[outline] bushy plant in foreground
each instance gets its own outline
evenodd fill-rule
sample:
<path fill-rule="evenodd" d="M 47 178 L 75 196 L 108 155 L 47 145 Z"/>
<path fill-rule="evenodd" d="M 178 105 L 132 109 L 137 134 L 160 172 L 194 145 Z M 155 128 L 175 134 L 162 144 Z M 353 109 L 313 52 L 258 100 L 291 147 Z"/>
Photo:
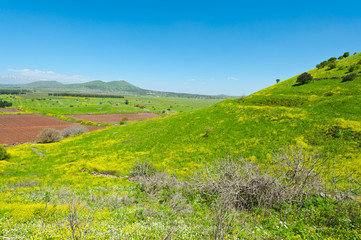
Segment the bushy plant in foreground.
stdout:
<path fill-rule="evenodd" d="M 9 158 L 10 156 L 7 152 L 5 148 L 1 146 L 0 147 L 0 160 L 5 160 Z"/>
<path fill-rule="evenodd" d="M 41 143 L 49 143 L 56 142 L 61 140 L 61 135 L 60 131 L 57 130 L 52 128 L 44 128 L 38 135 L 38 141 Z"/>
<path fill-rule="evenodd" d="M 82 133 L 86 133 L 88 132 L 88 128 L 82 125 L 74 125 L 76 126 L 71 126 L 66 128 L 61 131 L 61 135 L 64 137 L 68 137 L 74 135 L 78 135 Z"/>

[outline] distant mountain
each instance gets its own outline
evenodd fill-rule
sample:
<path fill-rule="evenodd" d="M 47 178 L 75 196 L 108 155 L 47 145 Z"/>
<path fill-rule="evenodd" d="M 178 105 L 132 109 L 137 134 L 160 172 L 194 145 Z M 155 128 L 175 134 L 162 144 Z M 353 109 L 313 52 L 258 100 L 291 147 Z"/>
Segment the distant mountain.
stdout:
<path fill-rule="evenodd" d="M 21 87 L 26 88 L 64 88 L 65 86 L 65 85 L 59 82 L 55 81 L 36 81 L 31 83 L 20 85 Z"/>
<path fill-rule="evenodd" d="M 24 89 L 41 91 L 46 92 L 69 92 L 92 93 L 104 94 L 125 95 L 148 95 L 166 97 L 174 97 L 197 98 L 211 98 L 222 99 L 231 98 L 230 96 L 222 95 L 216 95 L 218 96 L 210 95 L 193 94 L 185 93 L 179 93 L 148 90 L 140 88 L 131 84 L 126 81 L 122 80 L 118 81 L 104 82 L 100 80 L 96 80 L 84 83 L 70 84 L 63 84 L 59 82 L 55 81 L 38 81 L 26 84 L 7 85 L 0 85 L 0 88 L 20 88 Z"/>

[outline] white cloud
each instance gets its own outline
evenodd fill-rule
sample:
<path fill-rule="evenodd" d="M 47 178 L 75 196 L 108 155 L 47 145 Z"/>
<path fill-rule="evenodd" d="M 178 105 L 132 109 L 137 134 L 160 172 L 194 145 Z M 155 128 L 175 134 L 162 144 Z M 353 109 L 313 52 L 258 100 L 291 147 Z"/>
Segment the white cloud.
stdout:
<path fill-rule="evenodd" d="M 0 83 L 6 84 L 19 83 L 27 83 L 35 81 L 58 81 L 64 83 L 73 83 L 86 82 L 94 79 L 80 75 L 69 75 L 65 74 L 57 73 L 53 71 L 44 71 L 36 69 L 32 70 L 33 69 L 11 69 L 11 68 L 7 70 L 7 74 L 0 76 Z"/>
<path fill-rule="evenodd" d="M 238 81 L 239 79 L 235 77 L 231 76 L 232 77 L 228 77 L 227 80 Z"/>

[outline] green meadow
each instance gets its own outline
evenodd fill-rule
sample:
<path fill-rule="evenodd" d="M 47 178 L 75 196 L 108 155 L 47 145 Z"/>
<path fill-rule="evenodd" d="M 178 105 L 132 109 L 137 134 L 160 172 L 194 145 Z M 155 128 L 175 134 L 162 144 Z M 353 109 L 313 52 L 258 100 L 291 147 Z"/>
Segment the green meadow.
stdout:
<path fill-rule="evenodd" d="M 27 112 L 61 115 L 89 113 L 93 114 L 138 112 L 147 111 L 167 115 L 161 118 L 144 120 L 64 139 L 59 142 L 48 144 L 24 144 L 6 149 L 11 158 L 0 161 L 0 236 L 5 238 L 46 239 L 357 239 L 361 238 L 361 208 L 360 204 L 361 170 L 361 87 L 361 53 L 334 62 L 335 66 L 308 71 L 315 79 L 309 83 L 298 85 L 296 76 L 273 85 L 249 96 L 221 101 L 143 97 L 127 97 L 123 99 L 110 99 L 38 96 L 20 96 L 12 100 L 14 105 Z M 341 77 L 355 72 L 358 76 L 352 81 L 343 82 Z"/>
<path fill-rule="evenodd" d="M 175 113 L 185 111 L 189 111 L 211 105 L 220 101 L 219 99 L 201 99 L 177 98 L 166 98 L 156 97 L 134 96 L 130 95 L 123 98 L 105 98 L 85 97 L 49 96 L 43 93 L 35 93 L 17 97 L 13 103 L 15 108 L 17 107 L 26 112 L 37 113 L 46 113 L 64 115 L 69 114 L 98 114 L 121 113 L 152 112 L 162 114 Z"/>

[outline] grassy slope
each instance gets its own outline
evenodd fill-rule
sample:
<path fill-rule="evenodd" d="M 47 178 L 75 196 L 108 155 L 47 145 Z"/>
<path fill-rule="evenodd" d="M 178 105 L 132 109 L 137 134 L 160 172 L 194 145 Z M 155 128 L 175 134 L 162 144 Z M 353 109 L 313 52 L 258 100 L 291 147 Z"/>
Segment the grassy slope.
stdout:
<path fill-rule="evenodd" d="M 62 158 L 67 165 L 66 156 L 73 151 L 78 152 L 87 151 L 87 163 L 99 165 L 103 171 L 116 171 L 122 174 L 126 174 L 130 164 L 139 159 L 147 159 L 153 161 L 156 165 L 172 169 L 178 173 L 183 173 L 198 166 L 203 161 L 208 161 L 228 155 L 243 156 L 249 158 L 255 158 L 262 162 L 268 163 L 269 154 L 283 146 L 298 145 L 316 149 L 331 159 L 336 160 L 340 167 L 346 166 L 360 172 L 360 154 L 361 114 L 354 114 L 360 111 L 360 77 L 352 82 L 341 83 L 341 79 L 323 80 L 317 81 L 301 86 L 294 86 L 297 77 L 295 77 L 258 92 L 241 100 L 227 100 L 212 106 L 187 113 L 183 113 L 156 120 L 151 120 L 97 132 L 53 145 L 46 145 L 39 147 L 45 150 L 51 163 L 57 158 L 58 165 Z M 73 166 L 84 160 L 82 155 L 72 154 Z M 205 137 L 207 127 L 213 130 Z M 313 70 L 312 74 L 317 75 L 321 71 Z M 360 54 L 346 59 L 360 58 Z M 81 170 L 74 167 L 74 171 Z"/>
<path fill-rule="evenodd" d="M 123 126 L 115 127 L 46 145 L 36 145 L 37 149 L 47 156 L 39 157 L 30 149 L 31 145 L 22 145 L 8 149 L 12 156 L 9 162 L 2 161 L 0 165 L 3 173 L 0 177 L 3 186 L 20 181 L 38 181 L 41 186 L 49 185 L 54 188 L 68 186 L 75 189 L 96 188 L 100 183 L 104 186 L 113 186 L 117 180 L 91 176 L 89 171 L 108 172 L 115 172 L 119 175 L 127 175 L 131 166 L 138 160 L 146 159 L 153 162 L 158 169 L 164 169 L 184 178 L 204 163 L 226 156 L 241 156 L 269 167 L 273 167 L 272 152 L 286 146 L 295 145 L 321 152 L 327 160 L 328 167 L 335 167 L 336 173 L 343 177 L 349 174 L 359 175 L 361 171 L 361 150 L 360 146 L 361 134 L 361 96 L 360 77 L 351 82 L 341 83 L 341 79 L 330 79 L 317 81 L 301 86 L 295 86 L 296 76 L 242 99 L 227 100 L 212 106 L 194 111 L 172 115 L 159 119 L 153 119 Z M 328 71 L 322 70 L 310 70 L 311 74 L 317 77 L 345 75 L 346 70 L 335 69 Z M 361 60 L 361 53 L 338 62 L 339 66 L 346 66 Z M 15 193 L 12 198 L 3 195 L 3 201 L 14 199 L 25 200 Z"/>

